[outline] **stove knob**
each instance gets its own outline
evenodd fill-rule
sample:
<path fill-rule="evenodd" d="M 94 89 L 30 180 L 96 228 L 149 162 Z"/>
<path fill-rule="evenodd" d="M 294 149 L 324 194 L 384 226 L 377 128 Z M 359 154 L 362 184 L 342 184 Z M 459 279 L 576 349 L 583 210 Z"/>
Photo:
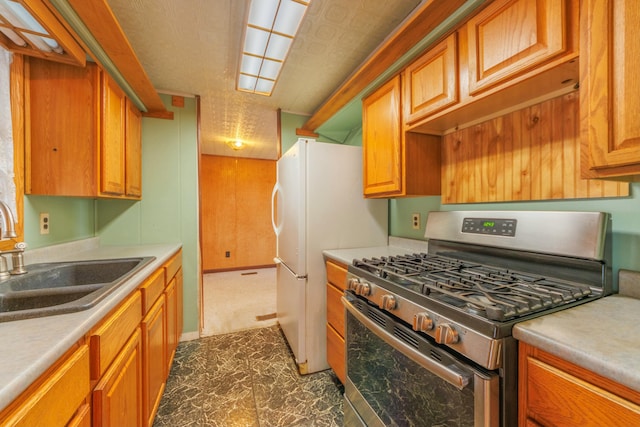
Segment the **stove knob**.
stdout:
<path fill-rule="evenodd" d="M 358 278 L 349 278 L 347 284 L 347 288 L 355 292 L 357 289 L 358 285 L 360 282 Z"/>
<path fill-rule="evenodd" d="M 394 296 L 388 294 L 383 296 L 381 302 L 379 306 L 382 309 L 390 311 L 396 308 L 396 300 Z"/>
<path fill-rule="evenodd" d="M 435 336 L 435 341 L 440 344 L 453 344 L 458 342 L 459 336 L 456 330 L 450 325 L 445 323 L 446 324 L 441 324 L 436 327 Z"/>
<path fill-rule="evenodd" d="M 369 283 L 365 282 L 361 282 L 363 283 L 360 283 L 358 288 L 357 290 L 357 294 L 363 296 L 367 297 L 366 296 L 370 295 L 371 291 L 371 287 Z"/>
<path fill-rule="evenodd" d="M 427 313 L 419 313 L 414 316 L 413 323 L 413 330 L 420 332 L 425 332 L 433 329 L 434 324 L 433 321 Z"/>

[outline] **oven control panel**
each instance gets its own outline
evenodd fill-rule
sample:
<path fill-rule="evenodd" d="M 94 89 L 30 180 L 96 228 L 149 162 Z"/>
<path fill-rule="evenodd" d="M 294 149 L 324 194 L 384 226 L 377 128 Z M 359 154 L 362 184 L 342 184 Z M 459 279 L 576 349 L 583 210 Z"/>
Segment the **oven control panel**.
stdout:
<path fill-rule="evenodd" d="M 516 219 L 506 219 L 484 218 L 463 218 L 462 233 L 467 233 L 491 235 L 513 237 L 515 237 L 517 221 Z"/>

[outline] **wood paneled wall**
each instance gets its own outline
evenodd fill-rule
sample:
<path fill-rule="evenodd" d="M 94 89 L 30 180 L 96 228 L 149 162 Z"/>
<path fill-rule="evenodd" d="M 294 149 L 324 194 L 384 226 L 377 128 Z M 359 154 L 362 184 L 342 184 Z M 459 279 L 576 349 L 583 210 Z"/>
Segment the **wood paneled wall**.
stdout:
<path fill-rule="evenodd" d="M 586 198 L 629 196 L 629 185 L 625 183 L 580 179 L 579 93 L 573 92 L 565 95 L 443 136 L 442 167 L 442 200 L 443 204 Z"/>
<path fill-rule="evenodd" d="M 248 268 L 271 265 L 276 254 L 276 239 L 271 223 L 271 193 L 276 181 L 276 161 L 266 160 L 203 155 L 201 163 L 200 177 L 201 189 L 201 221 L 203 268 L 204 272 Z M 231 254 L 228 258 L 224 255 L 227 251 Z"/>

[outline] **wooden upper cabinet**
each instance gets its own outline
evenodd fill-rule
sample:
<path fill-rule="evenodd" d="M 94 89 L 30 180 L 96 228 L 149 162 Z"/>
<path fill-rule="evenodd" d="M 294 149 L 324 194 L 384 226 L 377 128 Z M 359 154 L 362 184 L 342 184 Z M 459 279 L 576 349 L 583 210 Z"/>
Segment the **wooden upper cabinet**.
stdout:
<path fill-rule="evenodd" d="M 473 95 L 504 80 L 525 72 L 566 51 L 569 45 L 567 37 L 569 29 L 565 0 L 500 0 L 494 2 L 470 20 L 467 25 L 469 57 L 469 93 Z"/>
<path fill-rule="evenodd" d="M 132 102 L 127 97 L 126 102 L 125 129 L 125 195 L 140 198 L 142 195 L 142 153 L 141 134 L 142 114 Z"/>
<path fill-rule="evenodd" d="M 25 193 L 32 194 L 88 197 L 141 198 L 141 117 L 139 111 L 131 104 L 117 84 L 93 62 L 83 68 L 32 58 L 27 63 L 25 74 L 25 165 Z"/>
<path fill-rule="evenodd" d="M 122 90 L 107 74 L 103 72 L 102 91 L 101 129 L 100 154 L 100 192 L 109 194 L 122 195 L 125 191 L 125 96 Z"/>
<path fill-rule="evenodd" d="M 96 65 L 89 64 L 84 68 L 76 67 L 38 59 L 30 58 L 25 64 L 25 161 L 25 192 L 29 194 L 79 196 L 91 196 L 97 194 L 96 169 L 97 143 L 99 122 L 97 113 L 100 100 L 100 70 Z"/>
<path fill-rule="evenodd" d="M 400 76 L 396 76 L 373 93 L 363 100 L 363 181 L 365 197 L 380 194 L 396 195 L 402 193 L 403 189 L 402 175 L 403 171 L 403 150 L 401 112 L 401 93 Z"/>
<path fill-rule="evenodd" d="M 457 34 L 454 33 L 411 64 L 404 71 L 404 111 L 406 123 L 411 123 L 433 113 L 457 103 L 459 99 L 459 83 L 457 41 Z"/>
<path fill-rule="evenodd" d="M 440 137 L 430 135 L 404 132 L 402 116 L 401 76 L 397 75 L 363 100 L 363 188 L 364 196 L 370 198 L 398 197 L 440 194 Z"/>
<path fill-rule="evenodd" d="M 580 61 L 581 73 L 581 102 L 580 111 L 582 127 L 581 136 L 583 145 L 582 172 L 584 177 L 597 178 L 615 177 L 617 179 L 639 180 L 640 176 L 640 121 L 638 117 L 640 110 L 640 81 L 637 76 L 640 65 L 640 40 L 637 33 L 640 20 L 640 4 L 635 0 L 584 0 L 582 4 L 580 29 L 581 43 Z"/>

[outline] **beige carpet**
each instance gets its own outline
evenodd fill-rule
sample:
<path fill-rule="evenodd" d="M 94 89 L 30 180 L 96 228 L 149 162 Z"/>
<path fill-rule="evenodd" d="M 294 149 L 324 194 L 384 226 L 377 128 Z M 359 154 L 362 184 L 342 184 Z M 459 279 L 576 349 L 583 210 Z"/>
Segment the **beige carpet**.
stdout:
<path fill-rule="evenodd" d="M 276 313 L 276 268 L 264 268 L 262 269 L 243 270 L 228 272 L 205 274 L 203 278 L 203 292 L 204 314 L 202 336 L 218 335 L 250 329 L 272 326 L 277 324 Z"/>

